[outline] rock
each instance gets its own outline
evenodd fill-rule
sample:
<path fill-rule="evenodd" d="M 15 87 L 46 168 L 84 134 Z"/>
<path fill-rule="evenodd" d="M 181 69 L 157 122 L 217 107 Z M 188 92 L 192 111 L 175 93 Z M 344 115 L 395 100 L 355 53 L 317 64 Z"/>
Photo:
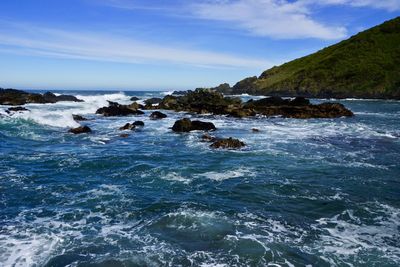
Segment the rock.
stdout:
<path fill-rule="evenodd" d="M 87 121 L 87 119 L 80 115 L 77 115 L 73 114 L 72 116 L 75 121 Z"/>
<path fill-rule="evenodd" d="M 172 128 L 173 131 L 178 132 L 188 132 L 198 130 L 207 131 L 216 130 L 216 128 L 214 124 L 210 122 L 204 122 L 196 120 L 195 121 L 191 121 L 190 119 L 185 118 L 175 122 Z"/>
<path fill-rule="evenodd" d="M 121 116 L 136 115 L 140 115 L 144 114 L 144 112 L 140 110 L 132 108 L 131 106 L 126 105 L 122 105 L 118 103 L 109 101 L 109 105 L 110 106 L 101 108 L 96 111 L 96 114 L 102 114 L 102 115 L 107 117 L 114 116 Z"/>
<path fill-rule="evenodd" d="M 65 95 L 56 96 L 55 94 L 48 92 L 44 94 L 33 93 L 29 93 L 21 90 L 11 89 L 0 89 L 0 105 L 23 105 L 29 103 L 55 103 L 61 101 L 68 101 L 81 102 L 84 100 L 77 99 L 75 96 Z"/>
<path fill-rule="evenodd" d="M 129 137 L 131 135 L 127 134 L 120 134 L 120 137 L 125 138 Z"/>
<path fill-rule="evenodd" d="M 220 115 L 227 115 L 238 118 L 249 117 L 259 114 L 267 116 L 281 116 L 291 118 L 333 118 L 345 116 L 351 116 L 354 114 L 342 105 L 332 103 L 316 105 L 311 104 L 309 100 L 303 97 L 297 97 L 292 100 L 276 96 L 264 98 L 259 100 L 250 100 L 243 104 L 240 98 L 225 97 L 219 92 L 209 89 L 197 89 L 194 91 L 187 91 L 183 96 L 165 96 L 161 102 L 156 108 L 170 110 L 191 112 L 199 114 L 204 114 L 208 113 Z M 150 109 L 154 109 L 154 107 L 147 106 Z M 222 87 L 228 88 L 226 84 Z"/>
<path fill-rule="evenodd" d="M 180 96 L 185 95 L 189 92 L 190 92 L 190 90 L 186 90 L 184 91 L 173 91 L 172 95 L 176 95 Z"/>
<path fill-rule="evenodd" d="M 132 101 L 137 101 L 141 99 L 135 96 L 134 96 L 129 99 Z"/>
<path fill-rule="evenodd" d="M 214 142 L 218 139 L 217 138 L 212 136 L 207 133 L 201 136 L 201 140 L 204 142 Z"/>
<path fill-rule="evenodd" d="M 327 118 L 350 117 L 354 115 L 351 111 L 346 108 L 341 104 L 337 103 L 325 103 L 317 105 L 311 104 L 309 100 L 302 97 L 298 97 L 293 100 L 283 99 L 279 97 L 271 97 L 267 98 L 254 101 L 254 100 L 249 101 L 243 106 L 246 108 L 250 108 L 259 114 L 267 116 L 282 116 L 288 118 L 306 119 L 313 118 Z"/>
<path fill-rule="evenodd" d="M 297 106 L 305 106 L 310 105 L 310 101 L 307 99 L 303 97 L 296 97 L 294 100 L 290 101 L 290 105 Z"/>
<path fill-rule="evenodd" d="M 29 111 L 29 110 L 23 107 L 17 106 L 19 107 L 11 107 L 6 110 L 6 113 L 10 114 L 12 112 L 16 112 Z"/>
<path fill-rule="evenodd" d="M 256 128 L 252 128 L 252 132 L 256 133 L 259 132 L 260 132 L 260 130 Z"/>
<path fill-rule="evenodd" d="M 144 107 L 144 106 L 135 102 L 134 102 L 126 107 L 130 108 L 129 109 L 137 110 L 139 109 L 143 109 Z"/>
<path fill-rule="evenodd" d="M 144 101 L 146 105 L 153 105 L 158 104 L 163 100 L 160 98 L 150 98 Z"/>
<path fill-rule="evenodd" d="M 132 124 L 135 125 L 137 127 L 144 127 L 145 125 L 143 121 L 136 121 Z"/>
<path fill-rule="evenodd" d="M 239 149 L 245 146 L 245 143 L 244 143 L 237 139 L 232 138 L 229 138 L 225 139 L 219 139 L 209 146 L 212 148 L 220 149 L 218 148 L 227 149 Z"/>
<path fill-rule="evenodd" d="M 197 89 L 194 91 L 188 91 L 185 95 L 181 96 L 168 96 L 164 97 L 163 101 L 159 104 L 159 108 L 163 109 L 179 111 L 184 111 L 193 112 L 201 114 L 207 113 L 220 114 L 229 114 L 233 110 L 238 108 L 242 108 L 242 104 L 240 98 L 231 98 L 225 97 L 220 93 L 213 90 L 207 89 Z"/>
<path fill-rule="evenodd" d="M 150 118 L 154 120 L 157 119 L 162 119 L 167 117 L 167 115 L 161 112 L 157 111 L 153 112 L 150 116 Z"/>
<path fill-rule="evenodd" d="M 93 131 L 87 126 L 81 126 L 79 127 L 70 129 L 69 132 L 75 134 L 89 133 Z"/>
<path fill-rule="evenodd" d="M 136 128 L 137 127 L 133 124 L 127 123 L 126 124 L 118 129 L 123 130 L 132 130 Z"/>
<path fill-rule="evenodd" d="M 61 101 L 81 102 L 83 102 L 83 100 L 81 100 L 75 97 L 76 96 L 68 95 L 61 95 L 57 96 L 54 94 L 50 92 L 45 92 L 47 93 L 43 94 L 43 97 L 47 104 L 48 103 L 55 103 Z"/>

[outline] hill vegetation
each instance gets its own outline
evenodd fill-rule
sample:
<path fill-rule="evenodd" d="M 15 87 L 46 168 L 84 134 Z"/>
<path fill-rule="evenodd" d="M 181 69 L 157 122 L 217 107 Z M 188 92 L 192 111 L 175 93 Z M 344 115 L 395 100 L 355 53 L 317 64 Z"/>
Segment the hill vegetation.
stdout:
<path fill-rule="evenodd" d="M 380 25 L 367 30 L 337 44 L 323 49 L 315 53 L 267 70 L 258 77 L 246 78 L 230 88 L 225 84 L 215 88 L 223 93 L 242 94 L 240 93 L 282 96 L 300 96 L 325 98 L 330 97 L 343 98 L 347 97 L 368 98 L 389 98 L 400 99 L 400 16 Z"/>

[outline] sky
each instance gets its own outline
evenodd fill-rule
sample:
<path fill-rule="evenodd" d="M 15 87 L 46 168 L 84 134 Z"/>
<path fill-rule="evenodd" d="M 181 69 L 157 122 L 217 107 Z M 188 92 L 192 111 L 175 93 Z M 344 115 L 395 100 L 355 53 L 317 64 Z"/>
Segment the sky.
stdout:
<path fill-rule="evenodd" d="M 0 0 L 0 87 L 26 89 L 88 89 L 111 90 L 179 90 L 215 86 L 226 81 L 232 85 L 243 78 L 257 75 L 271 67 L 314 52 L 348 38 L 352 35 L 400 15 L 400 0 L 210 0 Z"/>

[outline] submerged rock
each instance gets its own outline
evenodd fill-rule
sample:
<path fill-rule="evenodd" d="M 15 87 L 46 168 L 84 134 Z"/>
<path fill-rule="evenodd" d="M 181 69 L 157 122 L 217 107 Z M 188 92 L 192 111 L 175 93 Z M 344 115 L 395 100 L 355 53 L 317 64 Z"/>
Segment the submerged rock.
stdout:
<path fill-rule="evenodd" d="M 201 140 L 204 142 L 213 142 L 217 141 L 217 138 L 207 133 L 205 133 L 205 134 L 201 136 Z"/>
<path fill-rule="evenodd" d="M 129 137 L 131 135 L 124 133 L 126 134 L 120 134 L 120 137 L 125 138 Z"/>
<path fill-rule="evenodd" d="M 126 124 L 118 129 L 123 130 L 132 130 L 136 128 L 137 127 L 133 124 L 127 123 Z"/>
<path fill-rule="evenodd" d="M 93 131 L 87 126 L 81 126 L 79 127 L 70 129 L 68 132 L 75 134 L 89 133 Z"/>
<path fill-rule="evenodd" d="M 86 121 L 89 120 L 80 115 L 73 114 L 72 116 L 75 121 Z"/>
<path fill-rule="evenodd" d="M 137 101 L 141 99 L 139 98 L 134 96 L 129 99 L 132 101 Z"/>
<path fill-rule="evenodd" d="M 216 128 L 214 124 L 210 122 L 204 122 L 196 120 L 192 121 L 189 119 L 185 118 L 175 122 L 172 128 L 173 131 L 178 132 L 188 132 L 198 130 L 207 131 L 216 130 Z"/>
<path fill-rule="evenodd" d="M 167 115 L 159 111 L 157 111 L 153 112 L 150 116 L 150 118 L 155 120 L 156 119 L 162 119 L 167 118 Z"/>
<path fill-rule="evenodd" d="M 64 101 L 83 102 L 83 101 L 71 95 L 62 95 L 56 96 L 55 94 L 48 92 L 44 94 L 33 93 L 29 93 L 21 90 L 11 89 L 0 89 L 0 105 L 23 105 L 29 103 L 38 103 L 42 104 L 47 103 L 55 103 L 60 101 Z"/>
<path fill-rule="evenodd" d="M 22 107 L 18 106 L 20 107 L 11 107 L 6 110 L 6 113 L 11 114 L 9 113 L 16 112 L 29 111 L 29 109 Z"/>
<path fill-rule="evenodd" d="M 217 140 L 212 144 L 209 146 L 212 148 L 220 149 L 218 148 L 225 149 L 239 149 L 245 146 L 245 143 L 237 139 L 232 138 L 228 138 L 226 139 L 221 139 Z"/>
<path fill-rule="evenodd" d="M 107 107 L 103 107 L 97 110 L 95 114 L 102 114 L 102 115 L 107 117 L 116 116 L 140 115 L 144 114 L 144 112 L 130 105 L 122 105 L 118 103 L 109 101 L 109 106 Z"/>

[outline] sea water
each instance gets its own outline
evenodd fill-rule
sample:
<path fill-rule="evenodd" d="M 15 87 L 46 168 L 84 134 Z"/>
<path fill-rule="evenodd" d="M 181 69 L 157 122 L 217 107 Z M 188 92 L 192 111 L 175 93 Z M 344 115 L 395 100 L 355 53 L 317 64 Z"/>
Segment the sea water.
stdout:
<path fill-rule="evenodd" d="M 25 106 L 31 111 L 7 115 L 5 105 L 0 110 L 0 266 L 366 266 L 399 266 L 400 259 L 400 102 L 350 99 L 339 101 L 355 113 L 353 118 L 299 120 L 295 119 L 258 117 L 241 119 L 224 116 L 198 115 L 163 110 L 169 117 L 162 120 L 149 120 L 150 110 L 143 115 L 128 117 L 104 117 L 94 114 L 97 108 L 108 105 L 107 100 L 128 104 L 132 95 L 143 99 L 164 96 L 162 92 L 80 92 L 69 92 L 86 101 L 81 103 L 61 102 L 54 104 L 30 104 Z M 211 133 L 218 137 L 235 137 L 246 143 L 246 148 L 237 151 L 215 150 L 200 139 L 202 132 L 178 134 L 170 130 L 175 120 L 185 117 L 213 122 L 219 130 Z M 128 138 L 121 138 L 119 127 L 137 120 L 145 121 L 145 127 L 130 131 Z M 68 134 L 68 128 L 87 125 L 94 131 L 90 134 L 76 135 Z M 81 114 L 90 120 L 78 123 L 72 119 L 72 114 Z"/>

